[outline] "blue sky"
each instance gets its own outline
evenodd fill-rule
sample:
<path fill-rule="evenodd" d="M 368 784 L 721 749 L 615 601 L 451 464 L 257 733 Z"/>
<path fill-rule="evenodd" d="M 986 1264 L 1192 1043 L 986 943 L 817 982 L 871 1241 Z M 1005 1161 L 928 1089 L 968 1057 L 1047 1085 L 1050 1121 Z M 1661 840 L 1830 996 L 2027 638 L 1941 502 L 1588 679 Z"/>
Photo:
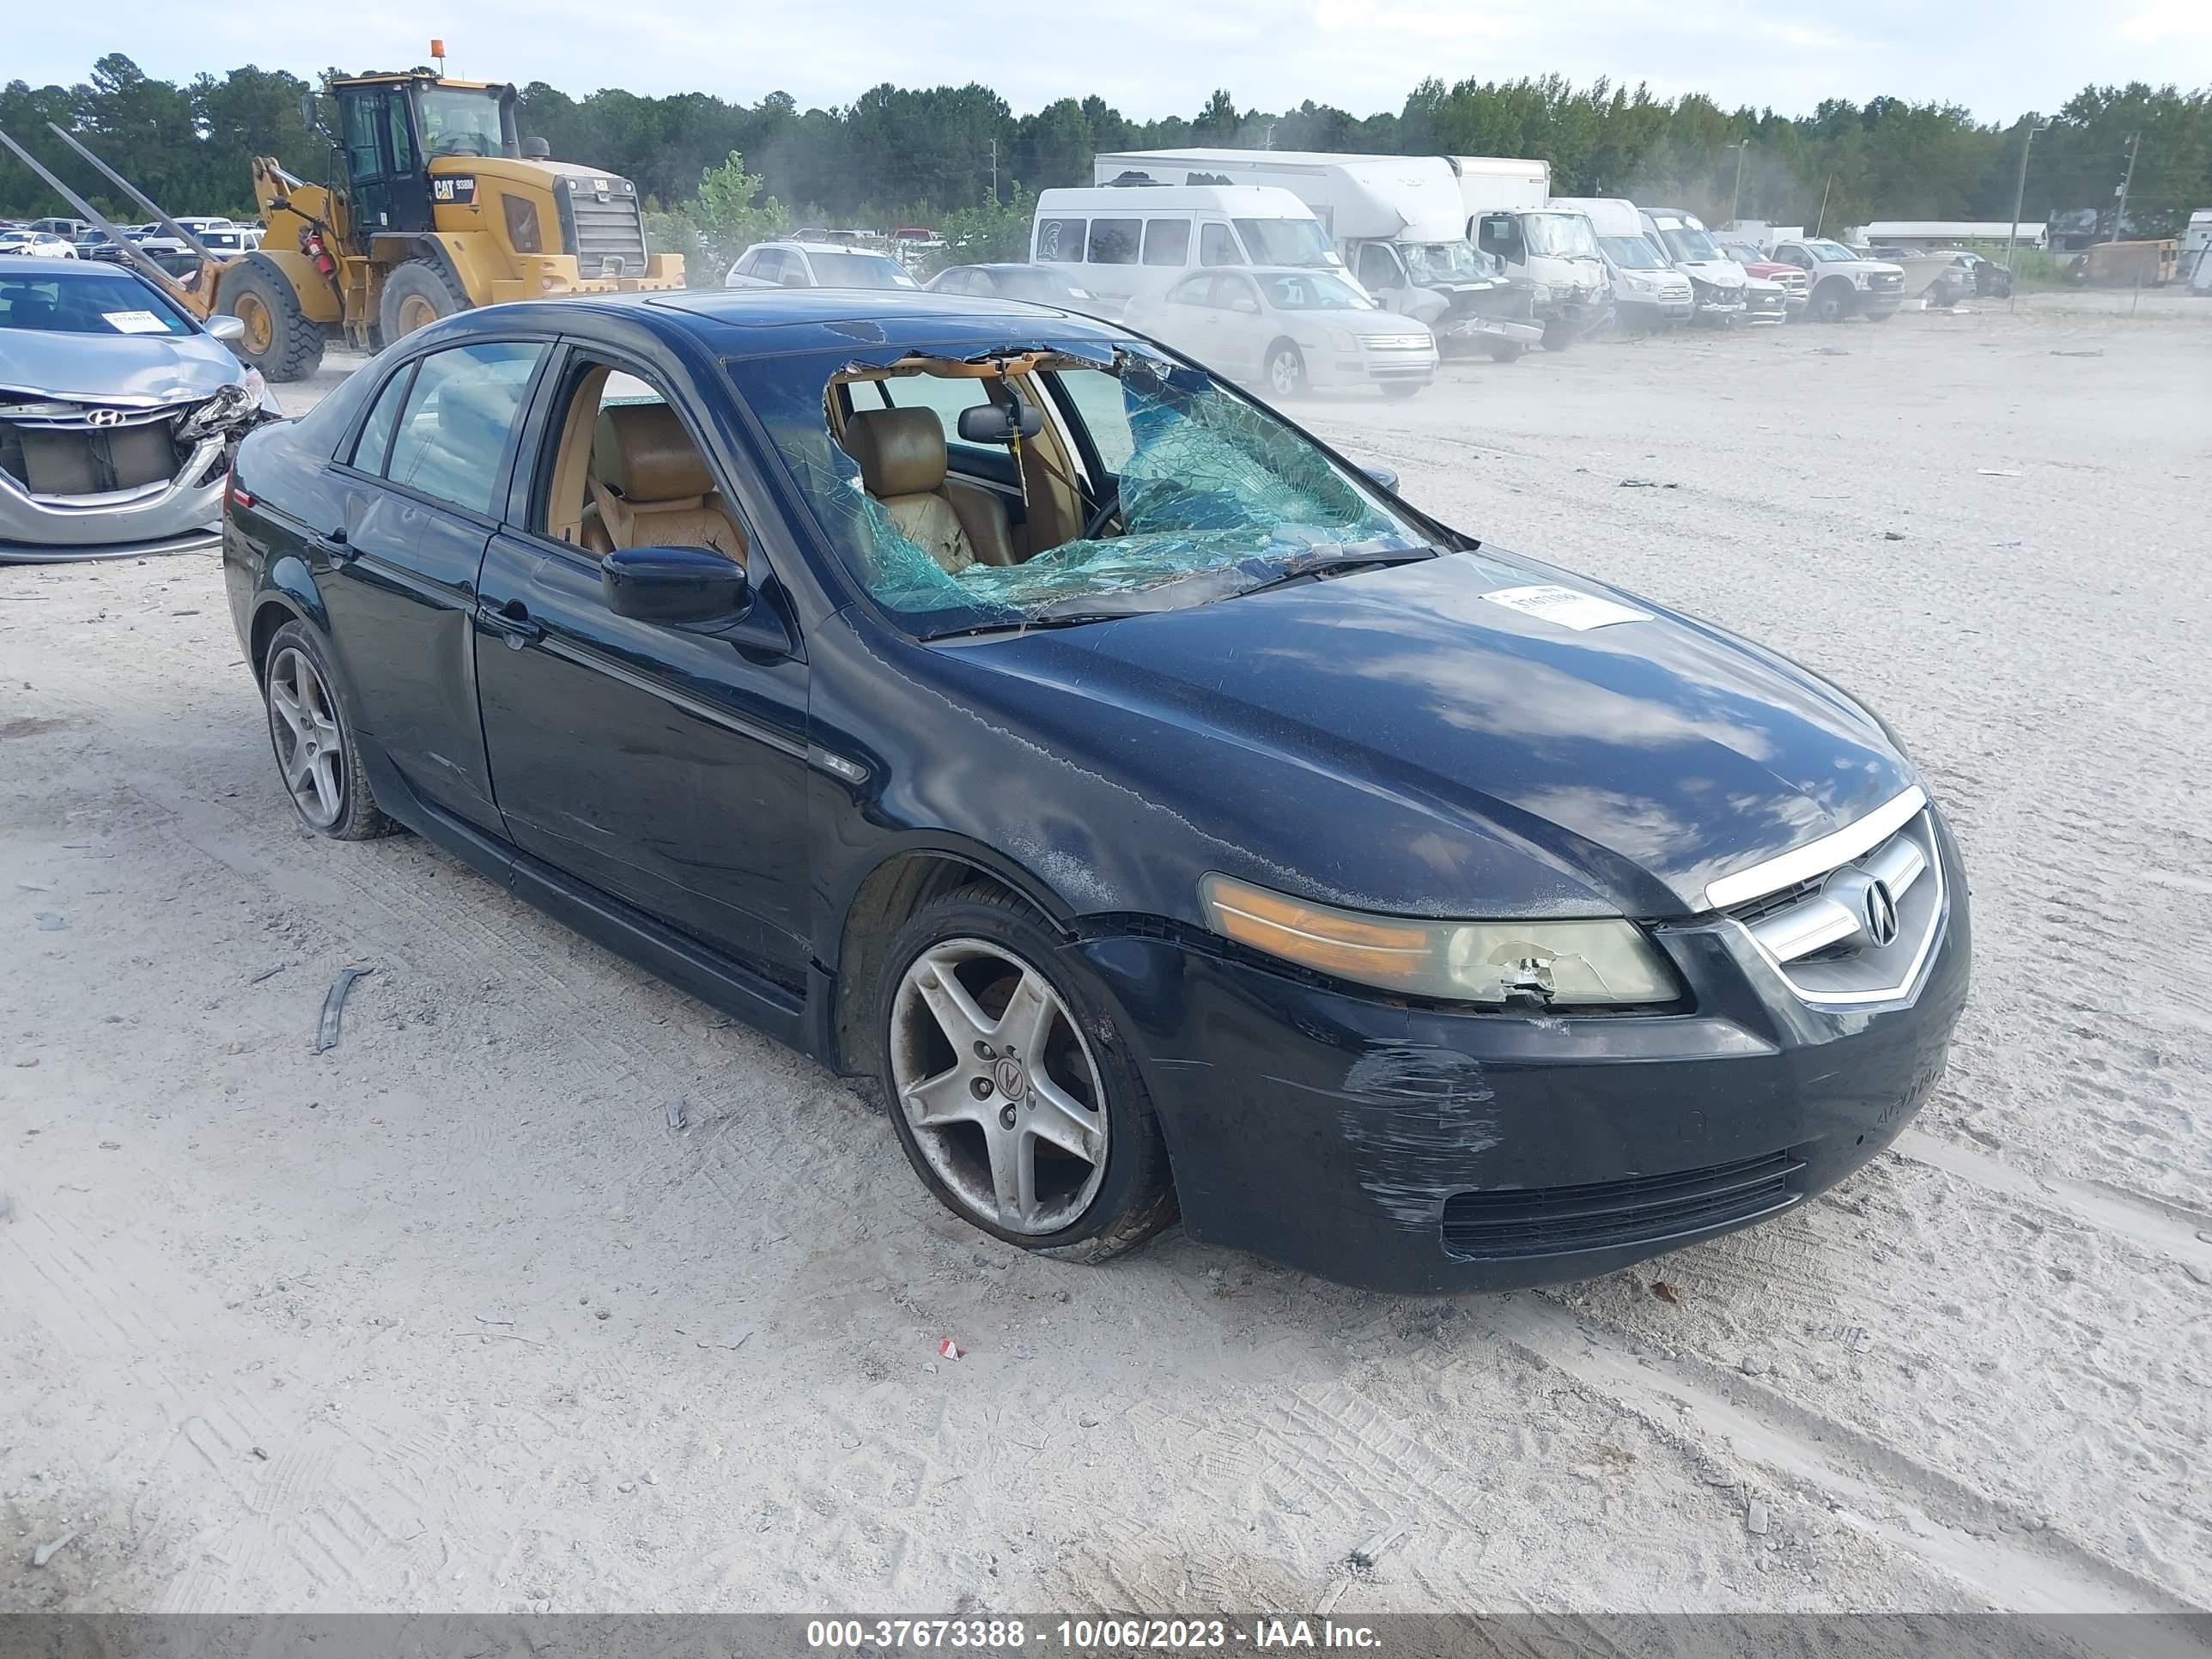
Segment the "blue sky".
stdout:
<path fill-rule="evenodd" d="M 167 0 L 125 0 L 101 8 L 38 8 L 35 27 L 9 28 L 0 76 L 40 83 L 82 80 L 96 56 L 120 48 L 155 75 L 179 79 L 249 62 L 310 75 L 328 63 L 359 69 L 404 66 L 422 58 L 434 33 L 447 40 L 453 73 L 523 82 L 540 78 L 577 94 L 612 84 L 645 94 L 699 89 L 744 102 L 782 88 L 805 105 L 844 103 L 872 83 L 984 81 L 1022 112 L 1061 95 L 1098 91 L 1133 117 L 1194 112 L 1213 87 L 1227 85 L 1242 107 L 1279 108 L 1309 97 L 1362 112 L 1395 106 L 1421 76 L 1498 78 L 1557 70 L 1580 82 L 1601 75 L 1668 94 L 1704 89 L 1721 100 L 1802 113 L 1823 97 L 1889 95 L 1963 102 L 1984 119 L 2008 119 L 2030 108 L 2050 112 L 2088 81 L 2212 83 L 2212 0 L 1861 0 L 1825 8 L 1799 0 L 1679 0 L 1668 5 L 1592 0 L 1119 0 L 1114 6 L 983 3 L 972 0 L 845 0 L 841 5 L 738 5 L 701 0 L 398 0 L 370 7 L 246 0 L 186 6 Z"/>

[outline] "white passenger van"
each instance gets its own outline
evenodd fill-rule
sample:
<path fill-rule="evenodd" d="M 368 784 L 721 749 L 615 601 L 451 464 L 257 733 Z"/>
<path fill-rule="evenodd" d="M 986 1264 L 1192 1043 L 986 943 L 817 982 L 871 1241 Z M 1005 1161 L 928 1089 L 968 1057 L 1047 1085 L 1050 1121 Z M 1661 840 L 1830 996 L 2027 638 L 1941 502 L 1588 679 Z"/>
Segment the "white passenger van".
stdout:
<path fill-rule="evenodd" d="M 1158 293 L 1192 270 L 1219 266 L 1310 267 L 1340 270 L 1343 264 L 1316 216 L 1291 191 L 1273 187 L 1162 185 L 1147 183 L 1049 189 L 1040 193 L 1033 218 L 1031 258 L 1036 263 L 1066 268 L 1070 282 L 1107 301 L 1116 314 L 1133 299 Z"/>

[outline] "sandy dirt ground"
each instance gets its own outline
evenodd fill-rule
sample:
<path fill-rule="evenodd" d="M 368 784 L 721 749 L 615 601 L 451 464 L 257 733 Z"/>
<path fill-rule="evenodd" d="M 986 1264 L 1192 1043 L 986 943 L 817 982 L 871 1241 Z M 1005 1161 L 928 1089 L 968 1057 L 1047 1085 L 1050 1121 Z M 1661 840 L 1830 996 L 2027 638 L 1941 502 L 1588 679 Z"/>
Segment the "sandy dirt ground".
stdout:
<path fill-rule="evenodd" d="M 1508 1298 L 1395 1299 L 1350 1291 L 1174 1235 L 1103 1271 L 1029 1259 L 962 1228 L 922 1192 L 884 1122 L 830 1076 L 581 941 L 411 837 L 344 847 L 306 836 L 283 797 L 212 557 L 0 572 L 0 1609 L 2153 1609 L 2212 1604 L 2212 304 L 2089 301 L 1585 349 L 1506 367 L 1470 363 L 1410 404 L 1335 400 L 1305 411 L 1330 439 L 1400 468 L 1407 495 L 1466 527 L 1751 633 L 1863 693 L 1899 728 L 1958 827 L 1976 902 L 1976 987 L 1944 1086 L 1893 1153 L 1787 1218 L 1604 1279 Z M 309 1052 L 324 992 L 343 965 L 364 965 L 334 1051 Z"/>

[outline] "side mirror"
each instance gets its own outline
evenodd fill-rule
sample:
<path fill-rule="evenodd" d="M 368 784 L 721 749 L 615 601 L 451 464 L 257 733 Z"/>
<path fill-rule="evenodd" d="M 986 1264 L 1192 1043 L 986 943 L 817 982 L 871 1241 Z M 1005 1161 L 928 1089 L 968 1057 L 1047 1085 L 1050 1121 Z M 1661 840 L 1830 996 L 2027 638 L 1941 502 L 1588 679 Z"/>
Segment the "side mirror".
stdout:
<path fill-rule="evenodd" d="M 1002 446 L 1012 442 L 1018 428 L 1019 436 L 1026 440 L 1038 435 L 1043 423 L 1040 410 L 1017 398 L 1012 406 L 994 403 L 963 410 L 957 419 L 957 435 L 964 441 L 982 446 Z"/>
<path fill-rule="evenodd" d="M 1360 471 L 1378 487 L 1388 492 L 1395 493 L 1399 482 L 1399 474 L 1394 470 L 1383 465 L 1361 465 Z"/>
<path fill-rule="evenodd" d="M 543 137 L 532 137 L 522 139 L 520 146 L 522 157 L 527 160 L 540 161 L 550 160 L 551 154 L 550 142 Z"/>
<path fill-rule="evenodd" d="M 603 597 L 612 614 L 641 621 L 672 624 L 734 621 L 750 607 L 753 594 L 743 567 L 719 552 L 695 547 L 655 546 L 620 550 L 609 553 L 600 561 Z"/>
<path fill-rule="evenodd" d="M 216 314 L 208 318 L 202 326 L 210 337 L 227 345 L 234 345 L 245 337 L 246 331 L 245 321 L 238 316 L 228 314 Z"/>

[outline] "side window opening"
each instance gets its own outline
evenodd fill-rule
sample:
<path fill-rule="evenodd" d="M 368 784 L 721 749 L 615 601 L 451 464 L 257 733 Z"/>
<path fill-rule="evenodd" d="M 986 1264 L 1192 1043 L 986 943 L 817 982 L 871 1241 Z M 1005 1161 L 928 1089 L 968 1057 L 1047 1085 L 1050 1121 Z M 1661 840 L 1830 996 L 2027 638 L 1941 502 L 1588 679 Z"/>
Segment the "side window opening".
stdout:
<path fill-rule="evenodd" d="M 573 365 L 567 378 L 565 414 L 552 443 L 532 506 L 532 528 L 598 558 L 619 549 L 648 546 L 709 548 L 744 565 L 748 544 L 738 516 L 720 489 L 704 452 L 659 386 L 616 365 L 584 359 Z"/>
<path fill-rule="evenodd" d="M 1144 234 L 1142 263 L 1152 266 L 1180 267 L 1187 264 L 1191 225 L 1188 220 L 1151 220 L 1146 222 Z"/>
<path fill-rule="evenodd" d="M 1211 222 L 1201 226 L 1200 264 L 1209 266 L 1243 264 L 1247 263 L 1228 225 L 1217 222 Z"/>

